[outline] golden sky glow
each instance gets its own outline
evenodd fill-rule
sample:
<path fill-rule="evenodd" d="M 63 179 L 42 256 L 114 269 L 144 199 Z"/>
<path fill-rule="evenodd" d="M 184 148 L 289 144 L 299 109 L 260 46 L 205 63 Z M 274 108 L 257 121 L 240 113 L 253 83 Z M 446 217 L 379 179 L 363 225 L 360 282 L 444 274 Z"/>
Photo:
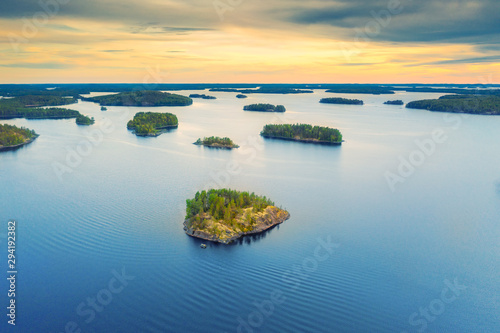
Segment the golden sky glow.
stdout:
<path fill-rule="evenodd" d="M 378 23 L 373 14 L 373 2 L 364 11 L 362 6 L 351 13 L 345 1 L 331 1 L 327 11 L 321 9 L 325 2 L 317 1 L 295 6 L 281 7 L 240 1 L 238 6 L 226 7 L 221 19 L 221 10 L 210 1 L 197 6 L 198 1 L 192 1 L 192 6 L 174 1 L 144 1 L 142 7 L 126 7 L 127 1 L 106 5 L 107 10 L 120 9 L 116 16 L 107 17 L 97 2 L 88 1 L 85 8 L 80 0 L 73 0 L 52 13 L 40 8 L 38 2 L 27 0 L 26 9 L 18 12 L 13 8 L 6 8 L 6 14 L 0 17 L 0 30 L 3 37 L 0 46 L 0 83 L 130 82 L 169 83 L 181 82 L 330 83 L 482 83 L 496 79 L 495 74 L 500 72 L 498 59 L 499 47 L 494 42 L 496 32 L 475 32 L 477 36 L 468 36 L 467 31 L 451 38 L 441 29 L 442 37 L 431 33 L 412 36 L 405 35 L 412 29 L 402 24 L 404 12 L 389 16 L 387 24 Z M 478 2 L 455 1 L 469 11 L 477 11 Z M 415 14 L 405 18 L 417 26 L 427 21 Z M 387 1 L 374 1 L 380 4 L 375 13 L 387 10 Z M 451 35 L 454 21 L 450 18 L 447 25 Z M 364 36 L 369 38 L 359 38 L 359 32 L 367 31 Z M 436 24 L 433 16 L 429 18 L 430 25 Z M 160 8 L 166 14 L 164 18 L 158 13 Z"/>

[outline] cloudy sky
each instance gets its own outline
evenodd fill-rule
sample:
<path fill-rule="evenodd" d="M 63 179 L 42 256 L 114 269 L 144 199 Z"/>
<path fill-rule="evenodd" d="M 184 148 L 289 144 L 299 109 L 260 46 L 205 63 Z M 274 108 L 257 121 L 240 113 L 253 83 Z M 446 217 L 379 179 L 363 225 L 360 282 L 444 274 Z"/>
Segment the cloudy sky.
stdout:
<path fill-rule="evenodd" d="M 393 83 L 500 83 L 500 0 L 306 0 L 139 0 L 0 0 L 0 83 L 75 82 L 216 82 Z"/>

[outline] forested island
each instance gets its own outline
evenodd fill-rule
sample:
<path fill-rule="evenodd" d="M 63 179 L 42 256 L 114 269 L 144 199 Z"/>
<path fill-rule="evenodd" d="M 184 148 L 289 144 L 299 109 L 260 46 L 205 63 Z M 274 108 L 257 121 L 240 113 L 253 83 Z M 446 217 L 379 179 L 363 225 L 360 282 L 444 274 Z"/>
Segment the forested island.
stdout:
<path fill-rule="evenodd" d="M 406 87 L 394 87 L 393 90 L 399 90 L 408 92 L 431 93 L 441 93 L 463 95 L 495 95 L 500 96 L 500 89 L 485 89 L 489 85 L 481 85 L 477 86 L 471 85 L 471 88 L 456 88 L 438 87 L 440 88 L 434 87 L 414 87 L 410 88 Z M 483 89 L 478 89 L 480 87 Z"/>
<path fill-rule="evenodd" d="M 434 99 L 413 101 L 407 104 L 405 108 L 418 109 L 441 112 L 462 113 L 484 115 L 500 115 L 500 96 L 494 95 L 491 96 L 485 95 L 476 96 L 472 95 L 446 95 L 441 97 L 438 99 Z"/>
<path fill-rule="evenodd" d="M 104 106 L 102 106 L 101 109 L 101 111 L 107 111 L 107 108 Z"/>
<path fill-rule="evenodd" d="M 404 102 L 401 100 L 390 100 L 385 102 L 384 103 L 384 104 L 389 105 L 404 105 Z"/>
<path fill-rule="evenodd" d="M 254 104 L 248 105 L 243 108 L 246 111 L 250 111 L 269 112 L 285 112 L 286 110 L 284 106 L 282 105 L 277 105 L 277 106 L 270 104 L 264 104 L 260 103 L 262 104 Z"/>
<path fill-rule="evenodd" d="M 5 125 L 0 124 L 0 151 L 13 150 L 18 148 L 31 142 L 39 136 L 34 131 L 23 127 L 19 128 L 13 125 L 3 124 Z"/>
<path fill-rule="evenodd" d="M 322 98 L 320 101 L 320 103 L 331 104 L 339 104 L 358 105 L 362 105 L 365 103 L 361 100 L 355 99 L 335 98 Z"/>
<path fill-rule="evenodd" d="M 6 109 L 0 107 L 0 119 L 11 119 L 15 118 L 36 119 L 57 119 L 76 118 L 81 114 L 79 112 L 74 110 L 62 108 L 28 108 L 12 109 L 4 108 Z"/>
<path fill-rule="evenodd" d="M 388 85 L 384 84 L 240 84 L 187 83 L 157 83 L 152 90 L 161 91 L 196 90 L 202 91 L 208 89 L 220 89 L 244 93 L 244 91 L 252 90 L 248 93 L 311 93 L 312 89 L 316 89 L 347 93 L 371 93 L 375 94 L 393 91 L 424 92 L 446 93 L 480 95 L 500 95 L 500 84 L 417 84 L 413 83 Z M 82 94 L 89 94 L 93 92 L 131 92 L 137 90 L 138 84 L 111 83 L 97 84 L 79 83 L 81 84 L 0 84 L 0 96 L 11 97 L 32 95 L 57 96 L 61 98 L 83 98 Z M 46 105 L 55 106 L 54 102 Z"/>
<path fill-rule="evenodd" d="M 237 93 L 236 98 L 243 99 L 247 98 L 249 96 L 247 96 L 243 94 L 238 94 Z"/>
<path fill-rule="evenodd" d="M 41 106 L 60 105 L 70 104 L 76 102 L 75 98 L 49 95 L 26 95 L 5 99 L 0 99 L 0 119 L 26 118 L 27 119 L 51 119 L 74 118 L 80 115 L 78 111 L 61 108 L 40 108 Z"/>
<path fill-rule="evenodd" d="M 139 107 L 168 106 L 187 106 L 192 104 L 193 102 L 191 98 L 185 96 L 157 91 L 143 90 L 145 91 L 140 91 L 122 92 L 117 94 L 100 96 L 86 98 L 82 98 L 83 100 L 98 103 L 102 106 L 135 106 Z"/>
<path fill-rule="evenodd" d="M 130 120 L 127 124 L 127 128 L 134 131 L 137 136 L 158 136 L 164 132 L 163 130 L 165 130 L 178 127 L 178 120 L 175 114 L 167 113 L 140 112 L 134 116 L 133 120 Z"/>
<path fill-rule="evenodd" d="M 213 189 L 208 191 L 197 192 L 194 198 L 186 200 L 186 215 L 184 223 L 184 230 L 190 236 L 220 243 L 228 244 L 239 238 L 244 236 L 263 232 L 283 222 L 291 216 L 287 211 L 275 206 L 274 202 L 264 196 L 258 196 L 253 193 L 241 192 L 229 189 Z"/>
<path fill-rule="evenodd" d="M 200 138 L 193 144 L 197 145 L 201 145 L 209 147 L 218 148 L 227 148 L 225 149 L 239 148 L 239 145 L 235 144 L 230 138 L 226 137 L 222 138 L 213 136 L 211 137 L 206 137 L 203 139 Z"/>
<path fill-rule="evenodd" d="M 195 98 L 208 99 L 215 100 L 216 98 L 217 97 L 203 94 L 191 94 L 190 93 L 189 98 Z"/>
<path fill-rule="evenodd" d="M 87 116 L 83 115 L 80 114 L 76 119 L 76 124 L 79 125 L 83 125 L 87 126 L 92 125 L 96 122 L 95 121 L 93 117 L 91 118 Z"/>
<path fill-rule="evenodd" d="M 314 143 L 338 145 L 342 144 L 342 133 L 337 129 L 330 128 L 328 127 L 314 126 L 307 124 L 283 124 L 273 125 L 269 124 L 264 126 L 263 130 L 261 131 L 260 135 L 266 138 L 271 138 L 296 141 L 310 143 Z"/>
<path fill-rule="evenodd" d="M 355 87 L 342 87 L 334 88 L 326 90 L 327 93 L 336 93 L 359 94 L 371 94 L 375 95 L 388 94 L 394 94 L 394 91 L 390 88 L 381 87 L 377 86 L 361 86 L 357 87 L 353 86 Z"/>

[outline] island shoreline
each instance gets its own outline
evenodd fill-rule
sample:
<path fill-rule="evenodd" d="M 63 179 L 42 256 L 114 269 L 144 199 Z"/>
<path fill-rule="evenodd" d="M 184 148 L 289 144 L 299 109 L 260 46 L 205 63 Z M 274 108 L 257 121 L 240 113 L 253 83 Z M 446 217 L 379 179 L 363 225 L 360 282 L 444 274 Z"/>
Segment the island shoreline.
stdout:
<path fill-rule="evenodd" d="M 223 241 L 210 234 L 194 230 L 186 225 L 188 220 L 183 221 L 184 228 L 183 228 L 186 234 L 192 237 L 209 241 L 216 243 L 229 244 L 233 242 L 238 239 L 242 238 L 246 236 L 261 234 L 281 224 L 290 218 L 290 213 L 286 212 L 286 216 L 279 218 L 275 220 L 269 225 L 263 227 L 260 225 L 257 229 L 245 232 L 242 232 L 234 236 Z"/>
<path fill-rule="evenodd" d="M 0 152 L 3 151 L 9 151 L 16 150 L 22 147 L 31 143 L 40 136 L 37 134 L 32 138 L 28 140 L 23 143 L 17 145 L 11 146 L 0 146 Z"/>

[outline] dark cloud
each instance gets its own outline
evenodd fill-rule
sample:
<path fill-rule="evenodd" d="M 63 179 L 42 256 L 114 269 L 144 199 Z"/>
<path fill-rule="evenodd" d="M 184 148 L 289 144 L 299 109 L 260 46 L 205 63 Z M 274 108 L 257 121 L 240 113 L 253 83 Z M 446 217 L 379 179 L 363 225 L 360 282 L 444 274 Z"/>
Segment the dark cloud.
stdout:
<path fill-rule="evenodd" d="M 407 42 L 463 42 L 475 43 L 484 41 L 497 42 L 500 31 L 499 17 L 500 9 L 500 1 L 494 0 L 473 1 L 466 0 L 428 1 L 401 0 L 400 13 L 388 16 L 388 1 L 375 0 L 371 1 L 356 0 L 350 1 L 338 0 L 336 1 L 322 1 L 316 6 L 307 8 L 296 7 L 287 11 L 287 20 L 296 24 L 315 25 L 337 28 L 336 32 L 344 37 L 355 37 L 366 28 L 371 29 L 367 35 L 371 40 L 380 41 Z M 374 28 L 378 25 L 379 31 Z"/>
<path fill-rule="evenodd" d="M 74 66 L 66 64 L 60 63 L 12 63 L 10 64 L 4 64 L 0 65 L 0 67 L 17 68 L 39 69 L 65 69 L 73 67 Z"/>
<path fill-rule="evenodd" d="M 133 27 L 131 28 L 131 32 L 135 34 L 139 33 L 150 34 L 158 34 L 167 33 L 182 34 L 199 31 L 210 31 L 214 30 L 210 28 L 188 27 L 172 27 L 152 25 L 146 24 L 142 24 L 144 25 Z"/>
<path fill-rule="evenodd" d="M 481 63 L 492 63 L 500 62 L 500 55 L 495 55 L 493 56 L 479 57 L 471 58 L 455 59 L 440 61 L 428 63 L 425 64 L 437 65 L 450 64 L 460 64 Z"/>
<path fill-rule="evenodd" d="M 0 18 L 18 19 L 23 18 L 30 18 L 39 13 L 47 13 L 49 17 L 66 17 L 125 22 L 152 22 L 156 24 L 174 27 L 178 25 L 185 26 L 186 22 L 196 23 L 203 26 L 219 20 L 210 1 L 196 0 L 182 1 L 161 1 L 145 0 L 141 1 L 125 0 L 44 0 L 0 0 Z"/>
<path fill-rule="evenodd" d="M 212 0 L 141 0 L 64 0 L 67 4 L 49 8 L 56 16 L 104 21 L 121 22 L 131 28 L 131 33 L 160 34 L 179 34 L 216 29 L 225 24 L 260 29 L 307 32 L 316 35 L 327 35 L 335 39 L 354 39 L 366 27 L 372 29 L 378 25 L 379 31 L 367 34 L 370 40 L 377 41 L 403 43 L 460 43 L 498 45 L 500 41 L 500 1 L 494 0 L 307 0 L 244 1 L 231 7 L 225 14 L 226 21 L 222 22 Z M 39 12 L 43 12 L 42 3 L 54 3 L 63 0 L 0 0 L 0 18 L 18 19 L 24 17 L 30 17 Z M 399 13 L 387 17 L 389 5 L 395 1 L 400 1 Z"/>
<path fill-rule="evenodd" d="M 127 52 L 134 51 L 131 49 L 128 49 L 124 50 L 103 50 L 100 52 L 112 53 L 116 53 Z"/>

